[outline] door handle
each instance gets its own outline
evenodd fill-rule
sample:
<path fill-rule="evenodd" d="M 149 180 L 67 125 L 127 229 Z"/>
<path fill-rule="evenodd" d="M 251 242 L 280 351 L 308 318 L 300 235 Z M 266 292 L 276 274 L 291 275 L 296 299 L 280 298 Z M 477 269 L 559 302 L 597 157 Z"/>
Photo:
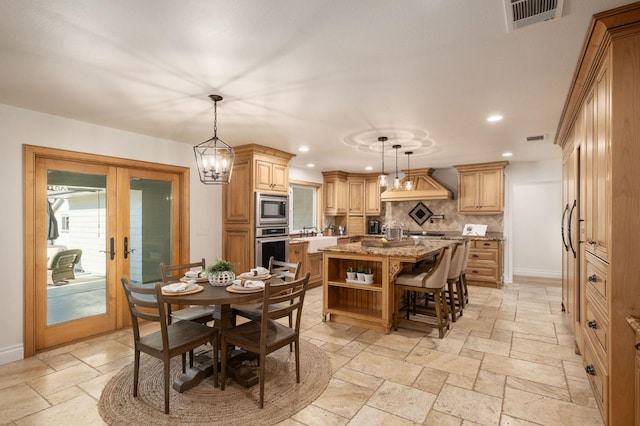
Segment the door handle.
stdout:
<path fill-rule="evenodd" d="M 572 238 L 573 240 L 572 233 L 572 225 L 571 227 L 573 213 L 577 205 L 577 200 L 574 199 L 574 201 L 569 214 L 568 225 L 568 235 L 569 245 L 573 254 L 574 259 L 575 258 L 577 257 L 577 253 L 573 245 Z"/>
<path fill-rule="evenodd" d="M 129 245 L 129 241 L 128 237 L 124 237 L 124 259 L 127 259 L 129 254 L 135 251 L 135 249 L 131 249 L 131 250 L 128 249 Z"/>
<path fill-rule="evenodd" d="M 108 252 L 110 256 L 110 260 L 114 260 L 115 258 L 116 253 L 115 252 L 115 240 L 112 236 L 112 238 L 110 238 L 110 248 L 109 252 Z M 99 251 L 101 252 L 104 253 L 108 253 L 104 250 Z"/>
<path fill-rule="evenodd" d="M 569 207 L 568 203 L 566 203 L 564 211 L 563 209 L 561 228 L 562 242 L 566 251 L 568 252 L 569 251 L 569 247 L 565 239 L 565 219 L 568 209 L 569 211 Z"/>

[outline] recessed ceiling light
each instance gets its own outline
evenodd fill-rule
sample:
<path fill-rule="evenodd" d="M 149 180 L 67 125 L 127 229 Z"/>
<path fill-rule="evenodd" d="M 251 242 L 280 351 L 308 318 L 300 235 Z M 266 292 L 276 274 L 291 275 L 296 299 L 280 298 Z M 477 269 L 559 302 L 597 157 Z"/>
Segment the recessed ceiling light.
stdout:
<path fill-rule="evenodd" d="M 501 155 L 504 157 L 510 157 L 514 154 L 510 152 L 506 152 Z"/>
<path fill-rule="evenodd" d="M 309 148 L 305 146 L 301 147 L 299 149 L 300 152 L 308 152 L 309 150 Z"/>
<path fill-rule="evenodd" d="M 371 166 L 367 166 L 366 165 L 365 170 L 369 171 L 373 170 L 373 167 Z"/>
<path fill-rule="evenodd" d="M 503 119 L 503 116 L 499 115 L 492 115 L 487 118 L 488 123 L 489 122 L 495 122 L 499 121 Z"/>
<path fill-rule="evenodd" d="M 315 167 L 315 164 L 311 163 L 309 163 L 308 162 L 307 167 L 311 168 Z"/>

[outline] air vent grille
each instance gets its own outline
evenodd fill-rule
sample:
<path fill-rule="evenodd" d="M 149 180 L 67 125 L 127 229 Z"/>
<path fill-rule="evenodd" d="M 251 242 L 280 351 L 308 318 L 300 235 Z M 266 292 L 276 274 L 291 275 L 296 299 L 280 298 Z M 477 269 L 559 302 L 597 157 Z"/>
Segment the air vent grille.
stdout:
<path fill-rule="evenodd" d="M 535 136 L 530 136 L 526 137 L 527 142 L 533 142 L 542 141 L 546 138 L 545 137 L 544 135 L 533 135 Z"/>
<path fill-rule="evenodd" d="M 526 26 L 560 17 L 564 0 L 504 0 L 508 31 L 515 30 Z"/>

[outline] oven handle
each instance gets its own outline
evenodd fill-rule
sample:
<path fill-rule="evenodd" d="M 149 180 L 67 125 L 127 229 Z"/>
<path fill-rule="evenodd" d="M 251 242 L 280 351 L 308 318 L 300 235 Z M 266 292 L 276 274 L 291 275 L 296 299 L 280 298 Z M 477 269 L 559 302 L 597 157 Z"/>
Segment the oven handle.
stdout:
<path fill-rule="evenodd" d="M 281 236 L 277 237 L 257 237 L 256 239 L 256 243 L 264 243 L 280 241 L 287 241 L 291 240 L 291 238 L 287 236 Z"/>

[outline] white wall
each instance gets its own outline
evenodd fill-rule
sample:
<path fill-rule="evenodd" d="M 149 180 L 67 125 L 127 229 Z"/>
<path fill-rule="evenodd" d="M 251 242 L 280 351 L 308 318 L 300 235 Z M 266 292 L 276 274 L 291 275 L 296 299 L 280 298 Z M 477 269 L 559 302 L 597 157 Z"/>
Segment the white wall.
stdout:
<path fill-rule="evenodd" d="M 194 164 L 192 147 L 187 144 L 164 140 L 12 107 L 0 104 L 0 137 L 3 153 L 0 157 L 0 187 L 4 206 L 0 211 L 0 233 L 2 240 L 0 247 L 0 270 L 5 271 L 5 279 L 0 280 L 0 289 L 3 295 L 0 299 L 0 311 L 5 319 L 0 336 L 0 364 L 23 358 L 23 202 L 22 145 L 27 144 L 182 166 L 191 167 L 190 207 L 191 221 L 191 258 L 214 259 L 221 256 L 221 188 L 214 185 L 204 185 L 200 183 Z"/>
<path fill-rule="evenodd" d="M 560 235 L 562 180 L 561 152 L 558 147 L 558 160 L 532 162 L 511 162 L 505 171 L 506 182 L 505 228 L 505 282 L 511 283 L 513 274 L 552 278 L 561 278 L 561 244 Z"/>

